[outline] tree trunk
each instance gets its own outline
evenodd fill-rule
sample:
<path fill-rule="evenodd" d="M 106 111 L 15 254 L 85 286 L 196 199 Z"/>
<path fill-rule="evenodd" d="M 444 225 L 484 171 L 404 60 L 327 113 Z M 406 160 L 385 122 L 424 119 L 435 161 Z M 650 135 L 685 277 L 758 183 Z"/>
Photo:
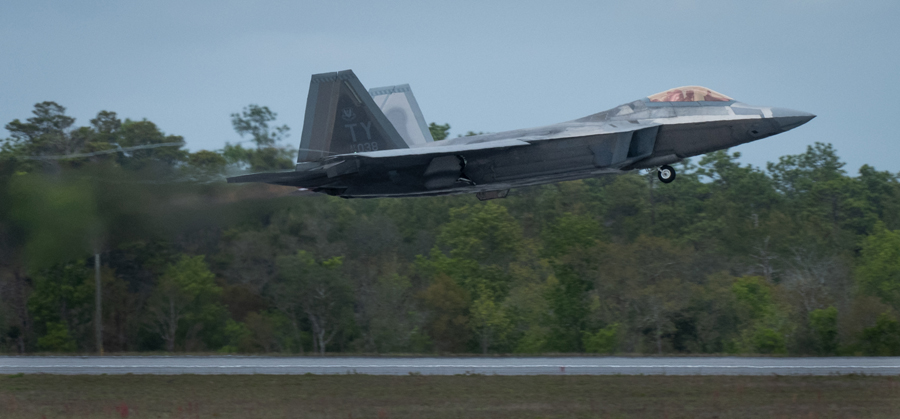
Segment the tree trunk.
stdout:
<path fill-rule="evenodd" d="M 310 322 L 312 328 L 313 344 L 313 351 L 324 355 L 324 345 L 322 342 L 324 338 L 324 329 L 318 320 L 319 320 L 315 315 L 308 311 L 307 310 L 307 315 Z"/>
<path fill-rule="evenodd" d="M 652 170 L 649 177 L 649 195 L 650 217 L 650 224 L 652 228 L 655 224 L 655 220 L 656 216 L 655 210 L 654 195 L 654 185 L 655 177 Z"/>
<path fill-rule="evenodd" d="M 166 342 L 167 352 L 174 352 L 174 348 L 177 328 L 178 319 L 175 311 L 174 302 L 171 298 L 169 301 L 169 315 L 165 326 L 167 329 L 164 338 Z"/>
<path fill-rule="evenodd" d="M 291 312 L 290 315 L 291 321 L 297 341 L 300 355 L 304 355 L 304 350 L 302 340 L 302 335 L 294 312 Z"/>
<path fill-rule="evenodd" d="M 21 354 L 26 352 L 27 346 L 27 338 L 30 334 L 31 324 L 27 307 L 27 301 L 26 278 L 19 269 L 13 267 L 13 285 L 12 283 L 13 308 L 18 319 L 18 325 L 20 329 L 19 333 L 16 339 L 17 352 Z"/>
<path fill-rule="evenodd" d="M 654 319 L 656 335 L 656 342 L 657 346 L 658 354 L 662 354 L 661 334 L 660 315 L 658 308 L 654 310 Z"/>

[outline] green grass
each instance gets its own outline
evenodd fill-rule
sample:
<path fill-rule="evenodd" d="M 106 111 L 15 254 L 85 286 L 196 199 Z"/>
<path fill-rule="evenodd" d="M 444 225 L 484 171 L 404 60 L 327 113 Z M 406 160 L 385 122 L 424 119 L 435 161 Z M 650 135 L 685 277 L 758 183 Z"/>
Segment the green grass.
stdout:
<path fill-rule="evenodd" d="M 313 375 L 299 376 L 248 375 L 240 376 L 212 376 L 190 375 L 166 376 L 136 375 L 98 376 L 10 375 L 0 377 L 0 418 L 328 418 L 754 418 L 900 418 L 900 381 L 897 377 L 861 376 L 790 377 L 784 376 L 426 376 Z"/>

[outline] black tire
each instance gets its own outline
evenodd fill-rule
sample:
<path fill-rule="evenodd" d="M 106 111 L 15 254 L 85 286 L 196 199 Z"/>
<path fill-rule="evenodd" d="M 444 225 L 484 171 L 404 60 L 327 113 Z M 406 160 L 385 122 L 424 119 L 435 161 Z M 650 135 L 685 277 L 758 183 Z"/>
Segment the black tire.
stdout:
<path fill-rule="evenodd" d="M 676 176 L 675 169 L 668 165 L 664 165 L 658 168 L 657 175 L 659 180 L 664 183 L 670 183 L 675 180 Z"/>

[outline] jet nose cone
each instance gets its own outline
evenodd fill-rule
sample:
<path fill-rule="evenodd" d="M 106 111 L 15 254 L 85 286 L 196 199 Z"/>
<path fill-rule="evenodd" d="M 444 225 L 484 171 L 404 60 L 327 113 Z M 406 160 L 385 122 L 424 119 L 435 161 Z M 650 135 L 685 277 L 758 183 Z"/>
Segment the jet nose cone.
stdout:
<path fill-rule="evenodd" d="M 772 108 L 772 113 L 773 117 L 779 125 L 782 131 L 783 132 L 797 127 L 806 123 L 817 116 L 810 113 L 784 108 Z"/>

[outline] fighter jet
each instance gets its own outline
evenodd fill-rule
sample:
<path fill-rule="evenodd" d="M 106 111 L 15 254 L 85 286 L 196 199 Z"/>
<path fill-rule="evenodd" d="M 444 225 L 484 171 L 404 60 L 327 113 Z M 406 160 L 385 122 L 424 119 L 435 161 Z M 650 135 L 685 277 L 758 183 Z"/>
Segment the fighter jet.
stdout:
<path fill-rule="evenodd" d="M 686 158 L 758 140 L 793 129 L 811 120 L 816 115 L 784 108 L 751 106 L 704 87 L 689 86 L 672 89 L 581 118 L 547 126 L 434 141 L 408 84 L 367 90 L 351 70 L 312 75 L 297 164 L 293 171 L 252 174 L 228 178 L 229 183 L 256 182 L 294 186 L 300 190 L 350 198 L 407 197 L 474 193 L 481 200 L 503 198 L 513 188 L 656 168 L 658 180 L 666 184 L 676 179 L 676 171 L 671 165 Z"/>

